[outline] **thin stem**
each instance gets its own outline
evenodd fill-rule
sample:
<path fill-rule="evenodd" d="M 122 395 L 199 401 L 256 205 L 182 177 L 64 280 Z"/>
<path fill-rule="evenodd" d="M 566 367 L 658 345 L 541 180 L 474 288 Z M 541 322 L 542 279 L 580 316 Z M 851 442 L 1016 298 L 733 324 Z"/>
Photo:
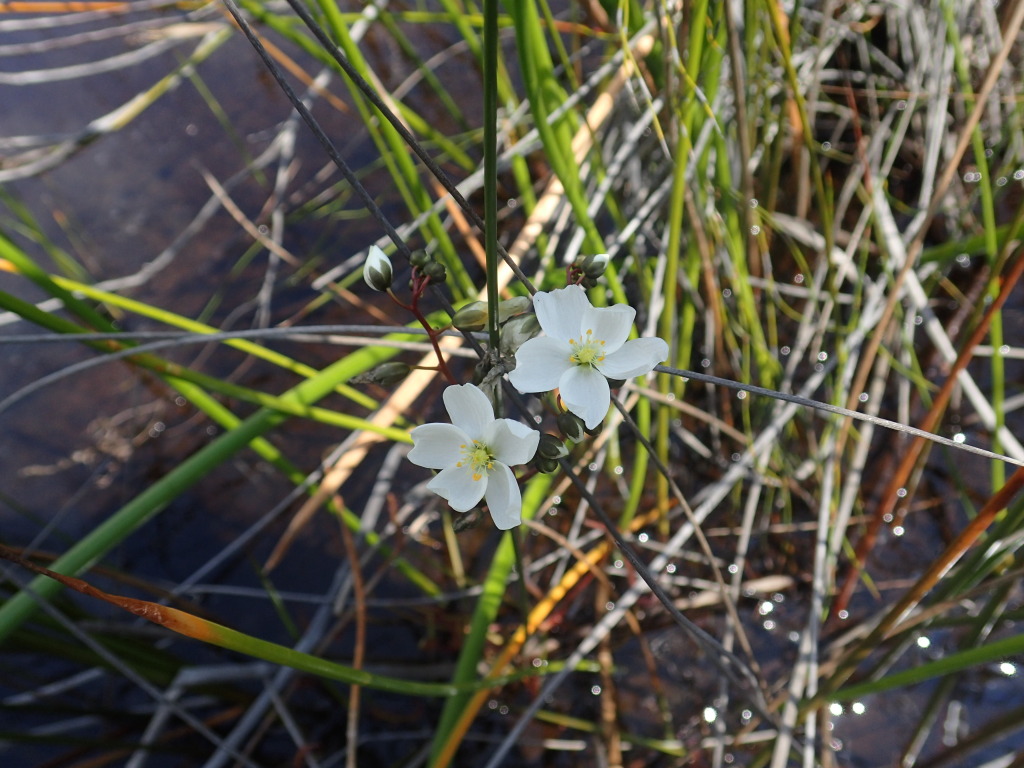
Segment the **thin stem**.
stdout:
<path fill-rule="evenodd" d="M 497 350 L 499 344 L 497 222 L 497 104 L 498 16 L 497 0 L 484 0 L 483 94 L 484 210 L 487 302 L 488 310 L 488 327 L 491 349 Z"/>

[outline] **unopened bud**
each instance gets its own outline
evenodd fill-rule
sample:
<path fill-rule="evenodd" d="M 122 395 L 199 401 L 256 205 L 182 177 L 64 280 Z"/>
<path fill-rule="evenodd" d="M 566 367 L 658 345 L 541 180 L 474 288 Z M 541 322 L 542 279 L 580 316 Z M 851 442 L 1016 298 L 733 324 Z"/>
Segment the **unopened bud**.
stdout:
<path fill-rule="evenodd" d="M 580 443 L 586 436 L 584 422 L 580 418 L 571 412 L 565 411 L 558 416 L 556 422 L 559 429 L 572 443 Z"/>
<path fill-rule="evenodd" d="M 482 301 L 475 301 L 466 305 L 457 311 L 452 319 L 452 326 L 463 332 L 479 331 L 486 327 L 488 318 L 487 307 L 486 303 Z"/>
<path fill-rule="evenodd" d="M 429 278 L 431 283 L 443 283 L 446 279 L 446 271 L 445 266 L 436 261 L 431 261 L 422 267 L 422 273 Z"/>
<path fill-rule="evenodd" d="M 602 276 L 608 266 L 609 258 L 609 254 L 597 254 L 584 257 L 582 262 L 581 269 L 587 278 L 596 279 Z"/>
<path fill-rule="evenodd" d="M 538 457 L 535 462 L 536 468 L 541 472 L 548 474 L 555 472 L 559 467 L 558 461 L 554 459 L 547 459 L 542 457 Z"/>
<path fill-rule="evenodd" d="M 370 288 L 377 291 L 387 291 L 391 286 L 393 278 L 393 272 L 390 260 L 377 245 L 371 245 L 364 267 L 363 277 L 365 281 Z"/>
<path fill-rule="evenodd" d="M 500 343 L 502 353 L 512 356 L 521 345 L 538 334 L 541 329 L 538 319 L 534 314 L 515 316 L 502 326 Z"/>
<path fill-rule="evenodd" d="M 498 311 L 499 317 L 499 322 L 503 323 L 510 318 L 528 311 L 532 306 L 532 299 L 527 296 L 518 296 L 500 302 Z"/>
<path fill-rule="evenodd" d="M 540 438 L 537 450 L 537 454 L 540 458 L 556 460 L 568 455 L 568 451 L 563 441 L 550 434 L 542 434 Z"/>
<path fill-rule="evenodd" d="M 401 382 L 408 376 L 412 369 L 409 365 L 396 361 L 392 361 L 381 364 L 370 372 L 370 377 L 373 382 L 385 387 L 395 386 Z"/>
<path fill-rule="evenodd" d="M 432 260 L 429 254 L 425 251 L 421 250 L 417 250 L 412 253 L 410 257 L 410 265 L 417 268 L 421 268 Z"/>

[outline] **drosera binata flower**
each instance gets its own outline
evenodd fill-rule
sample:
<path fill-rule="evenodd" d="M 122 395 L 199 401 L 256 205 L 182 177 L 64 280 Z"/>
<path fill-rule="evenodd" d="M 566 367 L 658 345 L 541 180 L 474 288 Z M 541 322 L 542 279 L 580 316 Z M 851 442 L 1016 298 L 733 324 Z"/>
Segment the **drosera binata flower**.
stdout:
<path fill-rule="evenodd" d="M 516 367 L 509 375 L 510 382 L 522 393 L 544 392 L 558 388 L 562 402 L 568 410 L 581 418 L 587 429 L 593 429 L 603 421 L 610 403 L 609 380 L 627 379 L 646 374 L 670 355 L 666 341 L 656 337 L 627 340 L 636 314 L 633 308 L 623 304 L 602 308 L 593 308 L 582 286 L 571 285 L 563 289 L 537 293 L 534 297 L 535 312 L 545 335 L 526 341 L 515 353 Z"/>
<path fill-rule="evenodd" d="M 447 386 L 442 396 L 452 422 L 424 424 L 412 430 L 413 448 L 408 455 L 409 460 L 420 466 L 441 471 L 426 486 L 447 501 L 458 512 L 467 512 L 485 498 L 496 528 L 507 530 L 521 524 L 522 496 L 511 466 L 527 463 L 534 457 L 540 436 L 539 432 L 511 419 L 495 418 L 492 406 L 486 395 L 473 384 Z"/>

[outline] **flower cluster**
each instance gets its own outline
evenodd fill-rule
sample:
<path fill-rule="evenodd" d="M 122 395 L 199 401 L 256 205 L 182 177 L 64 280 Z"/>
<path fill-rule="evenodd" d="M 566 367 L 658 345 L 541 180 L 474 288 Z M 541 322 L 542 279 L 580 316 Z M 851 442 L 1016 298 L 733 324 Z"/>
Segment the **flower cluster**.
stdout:
<path fill-rule="evenodd" d="M 522 323 L 526 338 L 515 339 L 515 368 L 509 374 L 509 382 L 523 394 L 558 390 L 558 399 L 566 410 L 558 419 L 559 427 L 572 443 L 583 439 L 583 427 L 592 431 L 605 419 L 611 401 L 609 380 L 618 381 L 646 374 L 670 355 L 667 343 L 659 338 L 629 339 L 636 311 L 627 305 L 592 307 L 583 286 L 572 284 L 563 289 L 536 293 L 533 299 L 536 321 L 545 335 L 530 338 L 536 331 L 525 332 L 529 323 Z M 496 418 L 489 397 L 474 384 L 453 385 L 444 390 L 443 399 L 452 423 L 429 423 L 410 432 L 414 445 L 407 458 L 415 464 L 439 471 L 426 485 L 457 511 L 467 512 L 485 500 L 496 527 L 505 531 L 521 523 L 522 496 L 511 467 L 533 461 L 542 471 L 551 471 L 567 450 L 562 440 L 506 418 Z M 382 254 L 372 250 L 364 271 L 369 286 L 386 291 L 391 279 L 390 264 Z M 486 306 L 478 303 L 459 311 L 454 324 L 462 330 L 475 330 L 486 317 Z M 519 299 L 503 303 L 507 316 L 525 310 Z M 596 261 L 577 270 L 584 279 L 590 270 L 603 270 L 605 261 Z M 502 351 L 509 352 L 505 341 L 510 328 L 503 328 Z"/>

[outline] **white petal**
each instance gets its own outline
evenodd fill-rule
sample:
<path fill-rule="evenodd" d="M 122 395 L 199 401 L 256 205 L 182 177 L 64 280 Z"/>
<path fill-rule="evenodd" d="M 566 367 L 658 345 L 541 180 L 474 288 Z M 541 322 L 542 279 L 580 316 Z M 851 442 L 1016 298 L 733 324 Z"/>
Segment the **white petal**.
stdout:
<path fill-rule="evenodd" d="M 562 377 L 560 384 L 560 396 L 567 409 L 581 418 L 588 429 L 592 429 L 602 422 L 607 413 L 610 402 L 610 391 L 606 378 L 596 370 L 588 366 L 575 366 Z"/>
<path fill-rule="evenodd" d="M 448 501 L 449 505 L 458 512 L 466 512 L 476 506 L 484 496 L 489 484 L 487 474 L 478 475 L 475 481 L 472 468 L 467 465 L 460 467 L 451 466 L 445 469 L 428 482 L 427 488 Z"/>
<path fill-rule="evenodd" d="M 479 388 L 472 384 L 453 385 L 446 388 L 443 394 L 444 402 L 453 424 L 461 429 L 473 440 L 480 440 L 486 427 L 495 420 L 493 408 L 488 398 Z"/>
<path fill-rule="evenodd" d="M 534 297 L 534 308 L 542 328 L 547 335 L 567 343 L 570 338 L 578 339 L 584 312 L 592 306 L 583 288 L 576 284 L 565 288 L 549 292 L 537 292 Z"/>
<path fill-rule="evenodd" d="M 658 364 L 666 360 L 669 356 L 669 347 L 665 341 L 656 337 L 647 337 L 628 341 L 617 351 L 609 355 L 600 363 L 595 366 L 606 376 L 613 379 L 627 379 L 648 373 Z"/>
<path fill-rule="evenodd" d="M 534 456 L 539 442 L 540 432 L 521 423 L 510 419 L 499 419 L 487 429 L 484 441 L 497 461 L 510 466 L 528 463 Z"/>
<path fill-rule="evenodd" d="M 556 388 L 561 377 L 573 364 L 570 360 L 571 351 L 568 344 L 553 337 L 539 337 L 526 341 L 516 352 L 516 367 L 509 375 L 509 380 L 517 390 L 523 393 L 544 392 Z"/>
<path fill-rule="evenodd" d="M 501 530 L 508 530 L 520 524 L 522 505 L 521 492 L 514 476 L 510 469 L 502 464 L 496 464 L 490 475 L 486 493 L 486 498 L 489 510 L 496 527 Z"/>
<path fill-rule="evenodd" d="M 414 442 L 414 446 L 407 456 L 410 461 L 420 466 L 432 469 L 442 469 L 453 466 L 462 458 L 462 448 L 472 442 L 465 432 L 452 424 L 431 423 L 416 427 L 410 434 Z"/>
<path fill-rule="evenodd" d="M 593 331 L 592 338 L 605 341 L 604 350 L 605 355 L 616 352 L 627 339 L 632 328 L 636 312 L 631 306 L 620 304 L 612 307 L 596 308 L 591 308 L 583 315 L 583 332 L 589 329 Z"/>

